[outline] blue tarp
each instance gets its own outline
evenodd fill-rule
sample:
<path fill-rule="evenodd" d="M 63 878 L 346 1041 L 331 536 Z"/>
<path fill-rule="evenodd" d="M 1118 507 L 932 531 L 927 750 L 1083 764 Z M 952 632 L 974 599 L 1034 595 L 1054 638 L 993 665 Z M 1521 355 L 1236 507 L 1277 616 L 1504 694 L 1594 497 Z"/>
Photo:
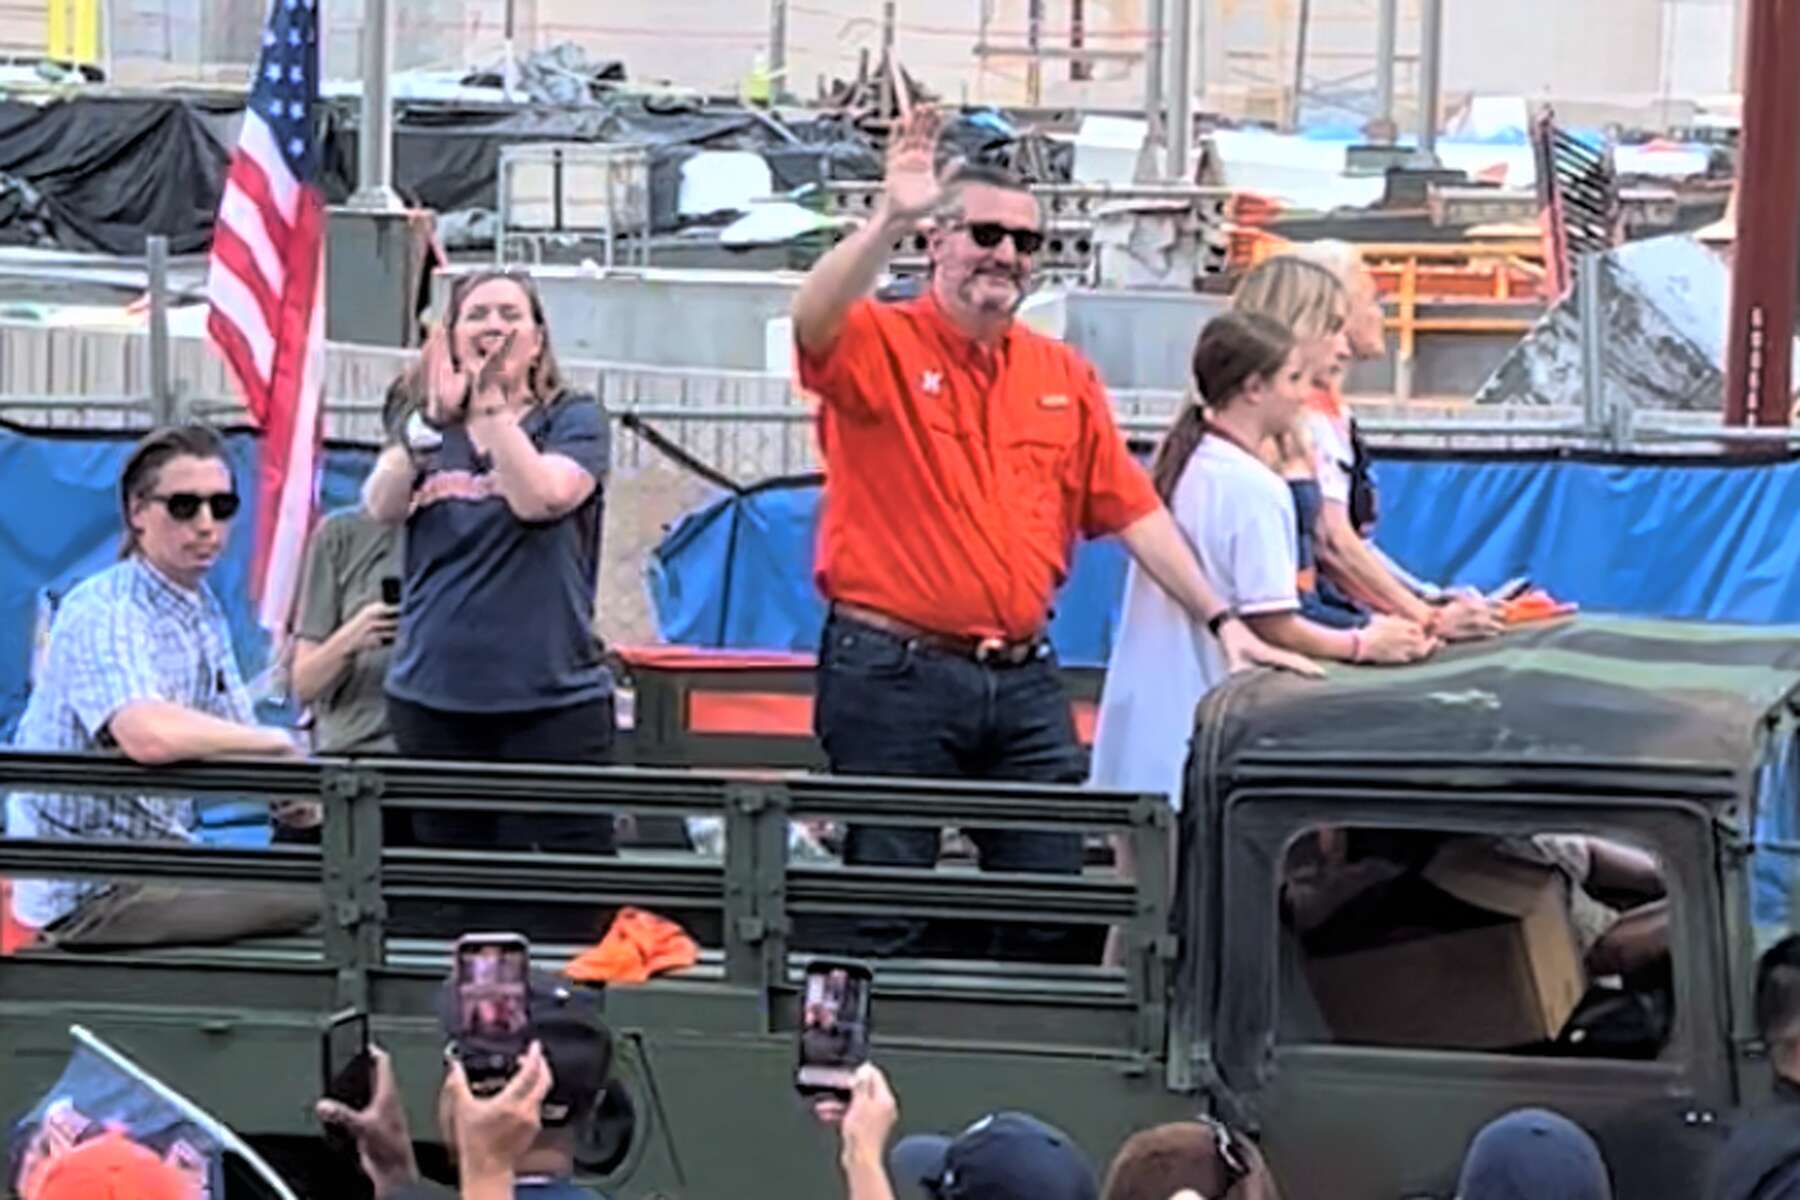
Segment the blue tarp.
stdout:
<path fill-rule="evenodd" d="M 1384 515 L 1379 537 L 1387 552 L 1425 578 L 1487 586 L 1521 573 L 1592 610 L 1761 623 L 1800 621 L 1800 462 L 1745 467 L 1658 461 L 1496 460 L 1406 457 L 1377 463 Z M 770 485 L 705 507 L 679 521 L 649 563 L 650 587 L 661 634 L 669 641 L 716 647 L 812 650 L 824 614 L 811 580 L 817 487 Z M 9 502 L 0 521 L 0 726 L 9 732 L 24 704 L 39 599 L 46 588 L 59 593 L 113 560 L 120 528 L 113 482 L 133 440 L 125 435 L 55 435 L 0 428 L 0 472 Z M 1115 542 L 1085 544 L 1058 602 L 1052 633 L 1067 662 L 1104 663 L 1115 626 L 1126 560 Z M 212 582 L 231 612 L 237 646 L 247 677 L 266 664 L 267 641 L 257 626 L 245 591 L 255 504 L 256 439 L 241 431 L 227 438 L 248 508 Z M 350 503 L 373 456 L 368 449 L 334 447 L 327 452 L 322 501 L 328 509 Z"/>
<path fill-rule="evenodd" d="M 1425 579 L 1490 587 L 1519 573 L 1592 611 L 1757 623 L 1800 623 L 1800 464 L 1741 466 L 1658 461 L 1494 460 L 1407 458 L 1382 460 L 1376 466 L 1384 516 L 1378 539 L 1389 554 Z M 818 488 L 796 485 L 767 487 L 717 501 L 682 519 L 663 542 L 650 565 L 650 585 L 662 636 L 670 641 L 731 648 L 814 649 L 824 612 L 810 581 Z M 1072 577 L 1059 596 L 1052 635 L 1066 663 L 1104 664 L 1117 618 L 1126 560 L 1115 542 L 1082 545 Z"/>
<path fill-rule="evenodd" d="M 80 580 L 116 561 L 122 528 L 115 482 L 136 438 L 129 435 L 57 435 L 0 427 L 0 473 L 7 501 L 0 524 L 0 727 L 8 737 L 24 707 L 40 601 L 46 592 L 60 596 Z M 247 583 L 255 522 L 257 441 L 248 431 L 227 434 L 237 486 L 247 502 L 227 551 L 210 581 L 230 612 L 235 644 L 247 678 L 255 675 L 267 662 L 268 644 L 248 600 Z M 374 459 L 370 450 L 330 448 L 326 456 L 321 496 L 327 508 L 354 503 L 360 479 Z"/>

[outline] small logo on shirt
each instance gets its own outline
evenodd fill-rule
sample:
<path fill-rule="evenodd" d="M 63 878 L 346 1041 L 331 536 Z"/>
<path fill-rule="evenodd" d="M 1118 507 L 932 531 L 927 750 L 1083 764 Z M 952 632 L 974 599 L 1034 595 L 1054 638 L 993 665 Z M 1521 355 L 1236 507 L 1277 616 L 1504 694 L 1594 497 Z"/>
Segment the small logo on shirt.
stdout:
<path fill-rule="evenodd" d="M 921 377 L 921 389 L 925 394 L 935 396 L 941 393 L 943 380 L 942 373 L 937 371 L 924 371 Z"/>
<path fill-rule="evenodd" d="M 1064 394 L 1045 394 L 1040 399 L 1040 407 L 1047 409 L 1063 409 L 1069 407 L 1070 401 L 1068 396 Z"/>

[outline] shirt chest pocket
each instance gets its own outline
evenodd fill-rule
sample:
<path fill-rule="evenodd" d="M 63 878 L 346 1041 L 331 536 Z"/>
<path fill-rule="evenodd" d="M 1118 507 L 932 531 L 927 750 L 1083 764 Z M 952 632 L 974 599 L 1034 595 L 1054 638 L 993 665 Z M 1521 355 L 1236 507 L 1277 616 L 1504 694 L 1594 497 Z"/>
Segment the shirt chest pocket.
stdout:
<path fill-rule="evenodd" d="M 1006 446 L 1006 458 L 1013 492 L 1022 503 L 1022 508 L 1035 522 L 1060 525 L 1069 497 L 1079 489 L 1079 439 L 1075 414 L 1066 411 L 1040 413 L 1036 419 L 1018 429 Z"/>

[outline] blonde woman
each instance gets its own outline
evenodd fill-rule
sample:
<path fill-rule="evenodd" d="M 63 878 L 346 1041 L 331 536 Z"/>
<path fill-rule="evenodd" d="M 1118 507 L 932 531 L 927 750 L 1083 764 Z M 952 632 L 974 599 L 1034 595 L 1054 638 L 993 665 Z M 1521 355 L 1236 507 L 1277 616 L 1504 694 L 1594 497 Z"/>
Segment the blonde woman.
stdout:
<path fill-rule="evenodd" d="M 1351 247 L 1348 257 L 1327 245 L 1268 260 L 1246 275 L 1233 296 L 1233 310 L 1266 315 L 1293 330 L 1312 380 L 1303 417 L 1323 501 L 1312 529 L 1319 573 L 1357 605 L 1414 622 L 1434 636 L 1453 641 L 1490 637 L 1499 630 L 1495 612 L 1480 596 L 1456 595 L 1443 604 L 1431 604 L 1417 594 L 1364 538 L 1373 517 L 1373 494 L 1352 422 L 1341 395 L 1341 378 L 1354 355 L 1380 354 L 1382 331 L 1379 303 L 1371 280 Z M 1337 262 L 1343 276 L 1314 258 Z"/>

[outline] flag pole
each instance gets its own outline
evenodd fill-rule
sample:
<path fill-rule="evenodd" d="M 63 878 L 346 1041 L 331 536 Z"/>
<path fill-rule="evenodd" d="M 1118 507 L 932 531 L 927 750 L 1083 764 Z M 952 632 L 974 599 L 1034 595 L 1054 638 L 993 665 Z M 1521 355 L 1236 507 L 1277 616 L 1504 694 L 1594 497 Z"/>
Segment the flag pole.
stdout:
<path fill-rule="evenodd" d="M 86 1048 L 181 1112 L 226 1148 L 241 1157 L 257 1176 L 267 1183 L 279 1200 L 300 1200 L 280 1176 L 246 1143 L 230 1128 L 182 1094 L 172 1089 L 85 1027 L 77 1024 L 70 1027 L 70 1036 L 81 1046 Z"/>

